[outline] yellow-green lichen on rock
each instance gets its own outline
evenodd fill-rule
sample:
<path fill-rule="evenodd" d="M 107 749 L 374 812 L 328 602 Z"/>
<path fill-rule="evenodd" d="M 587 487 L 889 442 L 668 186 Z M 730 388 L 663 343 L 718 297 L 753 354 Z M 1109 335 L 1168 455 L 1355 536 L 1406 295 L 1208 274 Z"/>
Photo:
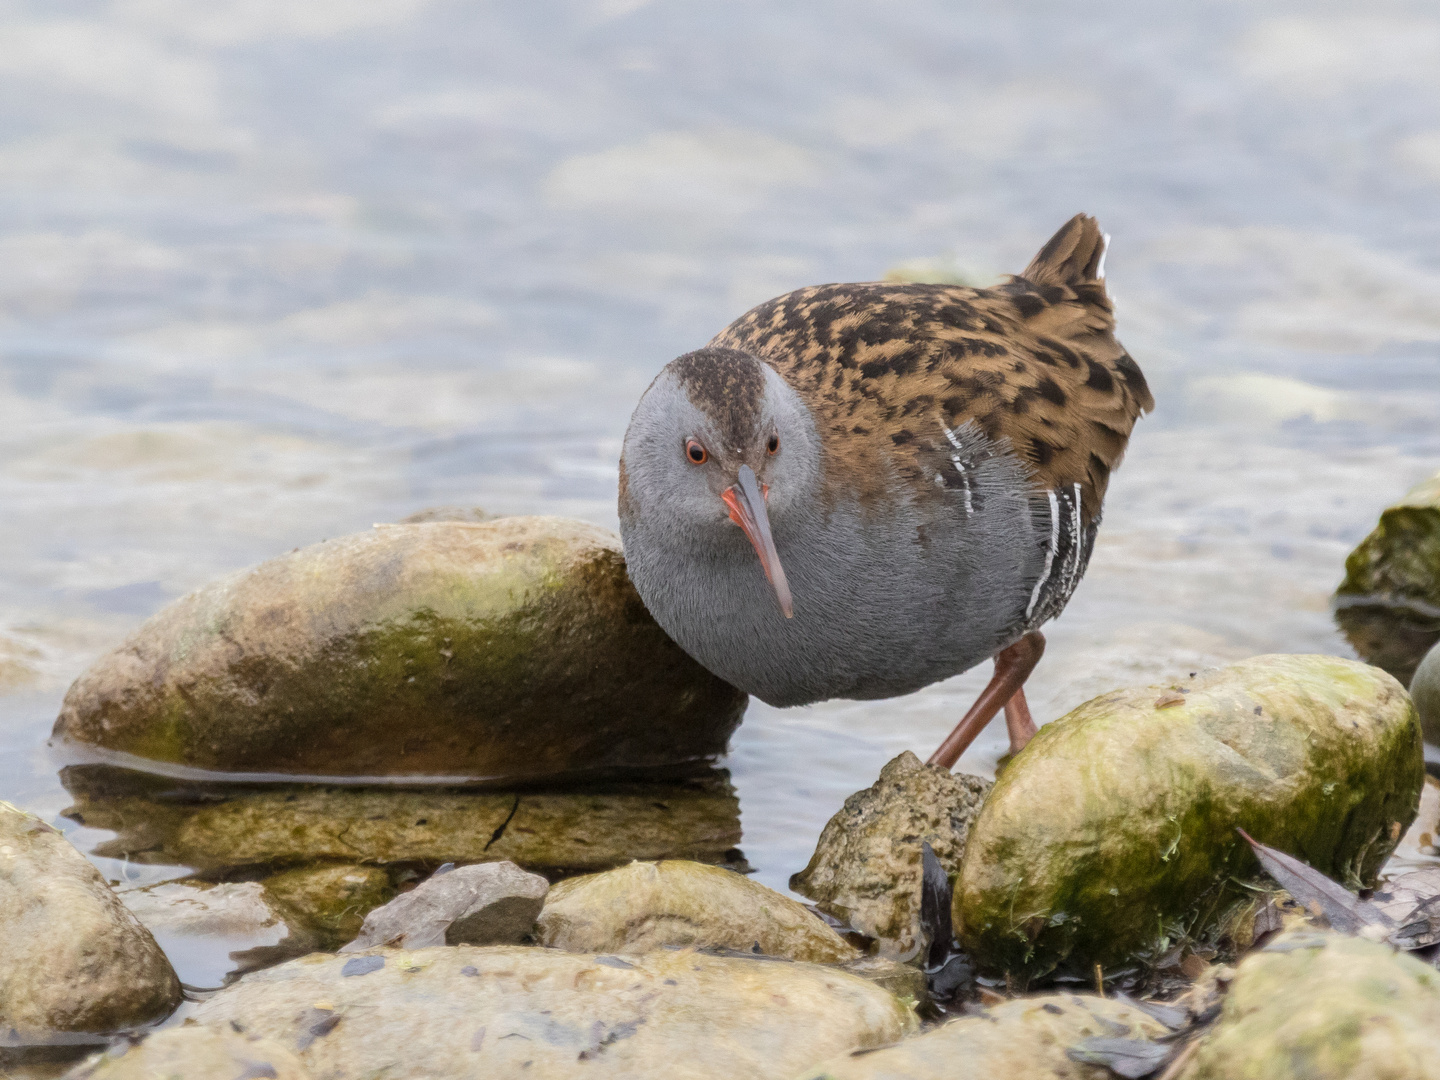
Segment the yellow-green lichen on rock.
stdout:
<path fill-rule="evenodd" d="M 958 870 L 970 826 L 992 784 L 983 778 L 923 763 L 908 750 L 886 764 L 874 785 L 850 796 L 824 828 L 807 866 L 790 878 L 791 889 L 815 901 L 821 910 L 876 940 L 883 955 L 910 960 L 925 944 L 919 923 L 923 843 L 928 841 L 942 867 L 951 875 Z"/>
<path fill-rule="evenodd" d="M 1440 473 L 1411 489 L 1399 502 L 1383 511 L 1377 525 L 1346 559 L 1346 574 L 1334 597 L 1335 619 L 1360 656 L 1409 684 L 1422 657 L 1440 638 Z"/>
<path fill-rule="evenodd" d="M 1181 1080 L 1350 1080 L 1440 1080 L 1440 971 L 1384 944 L 1313 930 L 1282 934 L 1239 964 L 1218 1023 L 1204 1038 Z"/>
<path fill-rule="evenodd" d="M 674 860 L 657 862 L 636 862 L 604 873 L 569 879 L 552 887 L 538 921 L 537 934 L 542 945 L 583 952 L 643 953 L 666 947 L 684 946 L 749 950 L 756 945 L 762 954 L 818 963 L 838 963 L 856 958 L 859 952 L 803 905 L 731 870 L 689 861 Z"/>
<path fill-rule="evenodd" d="M 1177 684 L 1116 691 L 1094 699 L 1042 729 L 1001 775 L 972 829 L 956 887 L 953 913 L 961 941 L 983 969 L 1034 977 L 1059 969 L 1089 976 L 1096 962 L 1107 968 L 1145 960 L 1183 937 L 1206 938 L 1246 895 L 1242 882 L 1260 876 L 1254 856 L 1236 833 L 1237 826 L 1353 888 L 1374 884 L 1376 874 L 1417 812 L 1424 767 L 1418 721 L 1404 688 L 1380 669 L 1332 656 L 1270 655 L 1199 673 Z"/>
<path fill-rule="evenodd" d="M 67 695 L 54 731 L 57 739 L 160 761 L 222 772 L 363 776 L 536 777 L 667 765 L 721 754 L 744 709 L 746 697 L 693 662 L 654 622 L 629 581 L 617 536 L 593 525 L 555 517 L 516 517 L 480 523 L 440 522 L 387 526 L 298 550 L 207 586 L 166 607 L 77 680 Z"/>
<path fill-rule="evenodd" d="M 1086 995 L 1064 993 L 1014 999 L 986 1010 L 979 1015 L 964 1017 L 886 1048 L 837 1057 L 803 1072 L 796 1080 L 954 1080 L 963 1076 L 996 1080 L 1107 1080 L 1113 1075 L 1104 1067 L 1074 1061 L 1066 1051 L 1086 1038 L 1098 1037 L 1148 1039 L 1168 1034 L 1165 1027 L 1132 1004 Z"/>
<path fill-rule="evenodd" d="M 292 869 L 270 876 L 263 881 L 264 890 L 296 920 L 316 934 L 318 948 L 332 949 L 353 939 L 359 931 L 367 913 L 393 899 L 396 891 L 389 874 L 382 867 L 340 863 L 322 863 Z"/>

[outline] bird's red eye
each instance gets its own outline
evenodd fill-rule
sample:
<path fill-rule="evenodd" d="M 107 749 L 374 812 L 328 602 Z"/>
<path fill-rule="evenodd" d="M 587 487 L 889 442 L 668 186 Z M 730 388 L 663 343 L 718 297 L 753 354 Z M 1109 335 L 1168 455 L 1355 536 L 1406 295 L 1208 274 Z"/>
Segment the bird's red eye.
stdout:
<path fill-rule="evenodd" d="M 780 445 L 778 435 L 772 434 L 767 443 L 767 452 L 772 455 L 778 451 Z"/>
<path fill-rule="evenodd" d="M 686 455 L 689 461 L 694 464 L 704 464 L 708 459 L 708 453 L 704 447 L 695 440 L 692 439 L 687 441 L 686 448 Z"/>

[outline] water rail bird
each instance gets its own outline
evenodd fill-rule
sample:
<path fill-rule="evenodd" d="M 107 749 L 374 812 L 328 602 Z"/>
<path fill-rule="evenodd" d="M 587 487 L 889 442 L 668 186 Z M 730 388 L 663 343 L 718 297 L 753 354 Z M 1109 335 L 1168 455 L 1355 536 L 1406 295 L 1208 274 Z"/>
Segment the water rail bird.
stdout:
<path fill-rule="evenodd" d="M 1114 337 L 1113 307 L 1103 282 L 1106 239 L 1093 218 L 1079 214 L 1064 225 L 1021 273 L 992 288 L 882 282 L 809 286 L 764 303 L 732 322 L 705 347 L 670 361 L 644 393 L 626 430 L 620 468 L 619 519 L 630 575 L 649 611 L 683 649 L 715 674 L 775 707 L 834 698 L 875 699 L 908 693 L 994 658 L 994 678 L 930 760 L 948 768 L 1003 707 L 1014 752 L 1035 732 L 1022 687 L 1045 649 L 1040 627 L 1062 611 L 1088 566 L 1110 473 L 1120 462 L 1135 420 L 1154 403 L 1141 370 Z"/>

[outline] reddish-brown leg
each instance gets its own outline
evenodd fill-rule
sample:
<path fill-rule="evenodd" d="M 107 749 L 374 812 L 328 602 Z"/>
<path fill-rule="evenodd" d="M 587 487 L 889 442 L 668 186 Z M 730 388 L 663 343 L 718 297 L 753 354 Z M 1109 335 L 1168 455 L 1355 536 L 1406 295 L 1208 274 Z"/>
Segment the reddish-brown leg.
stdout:
<path fill-rule="evenodd" d="M 962 754 L 999 711 L 1017 695 L 1043 654 L 1046 641 L 1039 632 L 1031 632 L 1018 641 L 997 653 L 994 658 L 995 670 L 990 682 L 955 728 L 930 758 L 929 763 L 951 769 Z M 1034 728 L 1022 695 L 1020 706 L 1032 734 Z M 1017 728 L 1011 726 L 1012 749 Z"/>
<path fill-rule="evenodd" d="M 1005 705 L 1004 710 L 1010 742 L 1010 752 L 1012 756 L 1022 750 L 1037 730 L 1029 709 L 1024 690 L 1023 684 Z"/>

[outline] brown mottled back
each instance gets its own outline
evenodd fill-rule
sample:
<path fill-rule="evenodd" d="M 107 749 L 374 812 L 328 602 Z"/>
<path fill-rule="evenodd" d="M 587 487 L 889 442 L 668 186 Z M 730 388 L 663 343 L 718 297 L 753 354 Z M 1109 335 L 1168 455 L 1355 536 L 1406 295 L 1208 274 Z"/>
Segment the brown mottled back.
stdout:
<path fill-rule="evenodd" d="M 721 332 L 710 345 L 747 351 L 769 362 L 808 403 L 831 460 L 844 467 L 828 471 L 831 481 L 861 486 L 860 495 L 881 498 L 886 478 L 897 474 L 922 482 L 932 457 L 949 452 L 943 425 L 953 430 L 971 420 L 993 441 L 1008 443 L 1032 468 L 1037 489 L 1066 490 L 1081 484 L 1087 526 L 1098 514 L 1111 471 L 1119 464 L 1136 418 L 1154 405 L 1142 372 L 1113 336 L 1113 308 L 1099 272 L 1105 242 L 1093 217 L 1077 214 L 1044 247 L 1022 274 L 990 290 L 943 285 L 874 283 L 823 285 L 797 290 L 756 307 Z"/>

